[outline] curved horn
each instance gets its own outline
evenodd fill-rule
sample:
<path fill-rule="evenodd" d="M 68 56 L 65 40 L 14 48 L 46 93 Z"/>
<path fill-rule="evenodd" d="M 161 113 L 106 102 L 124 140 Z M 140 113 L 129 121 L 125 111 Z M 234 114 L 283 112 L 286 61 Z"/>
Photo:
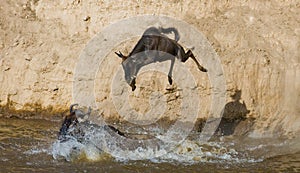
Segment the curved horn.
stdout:
<path fill-rule="evenodd" d="M 119 50 L 119 53 L 115 52 L 115 54 L 121 58 L 124 58 L 124 56 Z"/>
<path fill-rule="evenodd" d="M 70 113 L 73 113 L 74 112 L 73 109 L 74 106 L 78 106 L 77 102 L 76 104 L 71 104 L 70 107 Z"/>

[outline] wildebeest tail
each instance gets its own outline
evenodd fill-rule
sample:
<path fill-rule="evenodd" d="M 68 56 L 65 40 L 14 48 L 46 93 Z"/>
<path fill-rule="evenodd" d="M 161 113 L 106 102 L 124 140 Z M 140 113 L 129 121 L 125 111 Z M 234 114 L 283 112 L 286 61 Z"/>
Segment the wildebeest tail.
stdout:
<path fill-rule="evenodd" d="M 169 34 L 172 32 L 173 32 L 175 36 L 175 40 L 176 42 L 179 41 L 180 37 L 178 30 L 176 28 L 172 27 L 167 28 L 159 27 L 159 31 L 162 33 Z"/>

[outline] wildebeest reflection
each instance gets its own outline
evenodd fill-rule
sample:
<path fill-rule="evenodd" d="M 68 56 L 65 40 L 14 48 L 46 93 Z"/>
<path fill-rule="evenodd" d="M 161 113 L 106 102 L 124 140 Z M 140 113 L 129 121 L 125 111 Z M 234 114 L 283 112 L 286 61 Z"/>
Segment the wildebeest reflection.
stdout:
<path fill-rule="evenodd" d="M 190 57 L 193 59 L 197 66 L 200 71 L 207 72 L 207 69 L 202 66 L 197 60 L 191 50 L 185 51 L 182 46 L 178 42 L 180 37 L 176 28 L 171 27 L 167 28 L 158 27 L 160 28 L 153 27 L 149 27 L 143 34 L 141 38 L 130 53 L 126 56 L 119 51 L 119 53 L 115 52 L 122 60 L 122 64 L 125 74 L 125 78 L 126 82 L 130 85 L 133 92 L 136 88 L 136 77 L 139 70 L 144 66 L 148 64 L 156 62 L 160 62 L 168 60 L 171 60 L 171 65 L 168 74 L 168 81 L 171 85 L 173 81 L 172 78 L 172 72 L 175 60 L 175 57 L 182 62 L 186 62 L 186 60 Z M 175 40 L 171 39 L 162 33 L 168 34 L 172 32 L 175 34 Z"/>

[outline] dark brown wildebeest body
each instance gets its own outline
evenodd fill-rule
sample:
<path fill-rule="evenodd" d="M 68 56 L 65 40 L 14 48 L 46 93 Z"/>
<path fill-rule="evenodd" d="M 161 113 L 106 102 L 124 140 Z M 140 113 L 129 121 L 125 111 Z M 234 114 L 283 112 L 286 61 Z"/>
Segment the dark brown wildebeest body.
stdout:
<path fill-rule="evenodd" d="M 125 79 L 128 84 L 132 87 L 132 91 L 134 91 L 136 87 L 135 85 L 136 81 L 136 77 L 139 70 L 144 66 L 148 64 L 156 62 L 160 62 L 168 60 L 171 60 L 171 64 L 170 69 L 168 74 L 168 78 L 169 84 L 172 84 L 172 72 L 175 60 L 175 57 L 184 63 L 190 56 L 193 59 L 199 69 L 204 72 L 208 71 L 202 66 L 200 64 L 197 60 L 190 49 L 186 53 L 182 46 L 177 42 L 179 39 L 179 34 L 175 28 L 161 28 L 149 27 L 143 34 L 141 38 L 135 46 L 128 56 L 124 56 L 120 51 L 119 53 L 115 52 L 122 60 L 122 64 L 125 74 Z M 169 33 L 172 32 L 175 34 L 175 40 L 171 39 L 161 33 Z"/>
<path fill-rule="evenodd" d="M 69 128 L 73 126 L 76 126 L 78 124 L 78 120 L 76 116 L 76 114 L 73 108 L 73 107 L 77 105 L 78 104 L 72 104 L 70 107 L 70 114 L 65 117 L 61 127 L 59 131 L 58 137 L 59 139 L 63 139 L 67 134 Z"/>

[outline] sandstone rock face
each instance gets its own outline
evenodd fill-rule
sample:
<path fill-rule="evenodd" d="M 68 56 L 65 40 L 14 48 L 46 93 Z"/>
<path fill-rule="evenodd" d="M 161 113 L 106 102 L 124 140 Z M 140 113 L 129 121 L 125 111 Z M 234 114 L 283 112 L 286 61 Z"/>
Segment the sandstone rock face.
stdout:
<path fill-rule="evenodd" d="M 5 0 L 1 3 L 0 12 L 0 105 L 10 109 L 35 111 L 34 105 L 38 105 L 43 109 L 49 108 L 53 111 L 65 111 L 72 102 L 72 86 L 74 79 L 74 72 L 80 55 L 86 44 L 106 26 L 123 19 L 145 14 L 158 15 L 164 15 L 184 21 L 196 28 L 205 35 L 220 58 L 226 78 L 228 110 L 225 110 L 226 116 L 233 118 L 256 118 L 252 137 L 281 134 L 296 134 L 300 129 L 300 63 L 300 26 L 299 22 L 300 14 L 300 4 L 297 0 L 293 1 L 275 1 L 267 2 L 258 0 L 246 2 L 236 1 L 204 2 L 175 0 L 159 1 L 97 1 L 93 0 L 83 1 L 20 0 L 14 1 Z M 131 106 L 143 115 L 151 109 L 150 97 L 163 97 L 167 103 L 164 114 L 151 118 L 155 120 L 164 117 L 175 119 L 180 116 L 180 107 L 182 99 L 182 90 L 175 84 L 169 87 L 166 75 L 157 73 L 144 73 L 137 76 L 138 90 L 131 93 L 129 97 Z M 97 106 L 105 117 L 121 118 L 114 105 L 111 95 L 111 84 L 114 74 L 120 66 L 121 60 L 116 57 L 113 52 L 120 50 L 126 55 L 133 47 L 139 38 L 135 38 L 120 44 L 108 52 L 101 69 L 95 76 L 95 93 Z M 189 59 L 185 64 L 195 76 L 196 86 L 201 102 L 199 106 L 199 118 L 208 117 L 211 104 L 212 89 L 207 74 L 199 72 L 194 63 Z M 150 94 L 154 91 L 162 93 L 162 95 Z M 141 116 L 136 118 L 141 120 L 149 118 Z M 186 48 L 194 45 L 182 45 Z"/>

